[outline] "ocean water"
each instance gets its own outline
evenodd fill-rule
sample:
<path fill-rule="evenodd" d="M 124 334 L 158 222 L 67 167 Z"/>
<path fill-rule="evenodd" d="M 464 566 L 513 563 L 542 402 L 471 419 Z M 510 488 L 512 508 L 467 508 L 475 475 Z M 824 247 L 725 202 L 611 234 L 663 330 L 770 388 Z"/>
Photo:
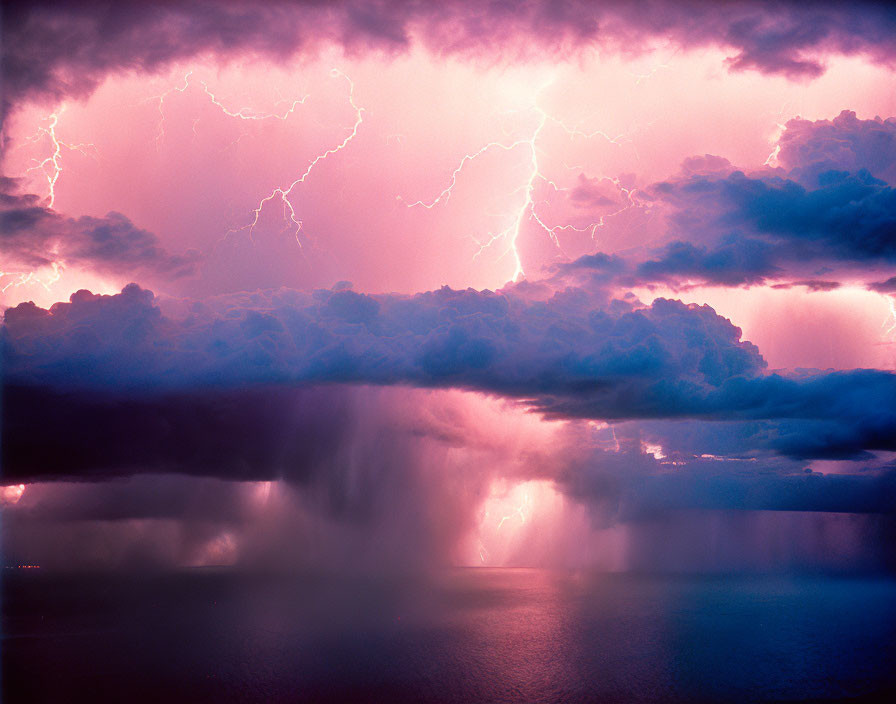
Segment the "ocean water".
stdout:
<path fill-rule="evenodd" d="M 134 576 L 58 575 L 4 570 L 2 598 L 2 682 L 3 702 L 463 702 L 896 701 L 896 581 L 890 578 L 603 575 L 508 569 L 457 569 L 426 577 L 368 578 L 252 575 L 209 571 Z"/>

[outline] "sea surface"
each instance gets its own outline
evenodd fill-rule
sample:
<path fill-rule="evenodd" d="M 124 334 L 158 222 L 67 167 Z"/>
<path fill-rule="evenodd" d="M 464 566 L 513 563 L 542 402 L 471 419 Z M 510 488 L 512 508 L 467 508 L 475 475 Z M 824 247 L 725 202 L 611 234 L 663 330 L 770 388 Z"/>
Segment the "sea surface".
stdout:
<path fill-rule="evenodd" d="M 510 569 L 458 569 L 423 578 L 402 576 L 388 578 L 241 574 L 219 570 L 147 575 L 55 575 L 49 572 L 4 570 L 2 588 L 2 689 L 4 702 L 461 702 L 896 701 L 896 582 L 892 578 L 603 575 Z"/>

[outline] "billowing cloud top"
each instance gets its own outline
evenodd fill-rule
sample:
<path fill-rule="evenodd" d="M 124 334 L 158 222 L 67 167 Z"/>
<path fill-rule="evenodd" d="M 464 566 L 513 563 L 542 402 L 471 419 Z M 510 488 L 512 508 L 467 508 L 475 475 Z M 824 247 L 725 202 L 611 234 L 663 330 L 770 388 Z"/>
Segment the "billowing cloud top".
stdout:
<path fill-rule="evenodd" d="M 745 174 L 720 156 L 685 159 L 680 174 L 645 189 L 645 198 L 668 207 L 668 243 L 636 257 L 608 259 L 589 255 L 560 267 L 569 270 L 591 270 L 605 281 L 610 273 L 627 285 L 693 281 L 726 286 L 750 285 L 777 279 L 799 281 L 818 291 L 838 287 L 837 281 L 823 280 L 825 272 L 836 278 L 838 270 L 865 267 L 871 272 L 889 272 L 896 264 L 896 195 L 890 183 L 896 173 L 896 119 L 859 120 L 853 112 L 844 111 L 834 120 L 809 121 L 800 119 L 789 120 L 779 142 L 776 158 L 779 166 Z"/>
<path fill-rule="evenodd" d="M 6 384 L 23 390 L 11 396 L 4 447 L 6 471 L 14 475 L 21 463 L 30 464 L 26 430 L 38 409 L 65 403 L 79 394 L 157 398 L 162 394 L 216 394 L 222 390 L 339 383 L 463 388 L 512 397 L 549 416 L 620 420 L 694 418 L 784 423 L 774 435 L 755 439 L 750 451 L 762 449 L 803 457 L 838 457 L 896 448 L 896 416 L 887 401 L 896 395 L 896 374 L 876 371 L 767 375 L 764 361 L 754 346 L 740 340 L 740 331 L 710 308 L 657 298 L 650 307 L 603 299 L 572 288 L 542 301 L 526 301 L 511 288 L 502 293 L 442 290 L 412 296 L 368 296 L 345 289 L 307 294 L 285 290 L 223 298 L 192 305 L 184 319 L 164 315 L 149 292 L 133 284 L 114 296 L 97 296 L 83 290 L 46 311 L 28 303 L 6 310 L 3 337 Z"/>

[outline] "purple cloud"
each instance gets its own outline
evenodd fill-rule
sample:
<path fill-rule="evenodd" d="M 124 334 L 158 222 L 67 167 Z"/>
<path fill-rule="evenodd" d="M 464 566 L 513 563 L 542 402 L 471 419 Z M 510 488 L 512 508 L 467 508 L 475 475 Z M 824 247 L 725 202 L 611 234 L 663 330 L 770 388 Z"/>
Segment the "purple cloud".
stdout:
<path fill-rule="evenodd" d="M 193 304 L 183 317 L 165 316 L 150 292 L 132 284 L 115 296 L 96 296 L 83 290 L 46 311 L 28 303 L 6 310 L 2 336 L 6 393 L 4 467 L 10 478 L 112 465 L 120 472 L 139 466 L 166 472 L 177 466 L 241 477 L 242 470 L 265 477 L 276 465 L 267 455 L 285 456 L 279 438 L 290 436 L 267 410 L 291 403 L 288 392 L 268 390 L 329 384 L 411 385 L 416 387 L 469 389 L 514 398 L 554 418 L 641 419 L 699 418 L 716 421 L 775 421 L 781 430 L 756 439 L 752 446 L 793 457 L 843 457 L 896 448 L 896 416 L 887 410 L 896 391 L 896 375 L 884 371 L 818 372 L 786 377 L 764 372 L 765 362 L 752 344 L 740 340 L 740 330 L 709 308 L 660 299 L 645 307 L 572 288 L 534 303 L 514 295 L 513 287 L 502 293 L 443 290 L 409 296 L 368 296 L 347 290 L 305 293 L 283 290 L 236 295 Z M 57 431 L 63 438 L 57 446 L 46 437 Z M 296 409 L 282 415 L 296 420 Z"/>
<path fill-rule="evenodd" d="M 533 0 L 509 7 L 498 3 L 482 6 L 459 2 L 433 4 L 410 1 L 367 3 L 340 2 L 324 4 L 280 1 L 263 4 L 243 2 L 207 3 L 196 0 L 181 3 L 103 2 L 81 0 L 69 3 L 9 2 L 4 5 L 3 48 L 4 111 L 24 98 L 39 96 L 84 96 L 109 74 L 132 70 L 156 71 L 173 62 L 209 52 L 225 57 L 248 53 L 282 59 L 301 51 L 314 51 L 324 42 L 338 42 L 353 50 L 403 51 L 418 41 L 441 53 L 479 54 L 506 51 L 518 55 L 532 49 L 562 52 L 593 45 L 617 46 L 629 51 L 655 37 L 667 38 L 685 48 L 722 46 L 734 49 L 728 63 L 733 70 L 754 70 L 806 79 L 824 73 L 824 56 L 833 53 L 866 55 L 890 63 L 896 53 L 896 15 L 885 5 L 875 3 L 839 4 L 735 2 L 717 6 L 701 2 L 597 3 L 573 0 L 561 3 Z"/>
<path fill-rule="evenodd" d="M 604 282 L 613 280 L 626 287 L 660 282 L 675 285 L 687 282 L 729 286 L 758 285 L 769 279 L 790 278 L 814 290 L 828 290 L 838 282 L 818 279 L 822 274 L 859 266 L 888 270 L 896 266 L 896 193 L 886 180 L 896 176 L 896 120 L 861 120 L 846 110 L 832 121 L 791 120 L 780 140 L 779 161 L 783 167 L 746 174 L 735 169 L 727 160 L 708 155 L 686 159 L 679 175 L 648 187 L 642 197 L 666 206 L 670 243 L 647 253 L 629 253 L 625 259 L 614 256 L 612 270 L 590 255 L 558 268 L 565 272 L 590 272 Z"/>
<path fill-rule="evenodd" d="M 25 268 L 37 268 L 56 263 L 86 268 L 97 272 L 155 277 L 176 278 L 194 273 L 201 257 L 193 250 L 179 256 L 169 253 L 154 234 L 137 227 L 123 214 L 112 212 L 101 218 L 86 216 L 71 218 L 45 207 L 36 195 L 12 195 L 8 189 L 11 179 L 3 179 L 5 188 L 0 193 L 0 250 L 5 266 L 21 266 Z"/>

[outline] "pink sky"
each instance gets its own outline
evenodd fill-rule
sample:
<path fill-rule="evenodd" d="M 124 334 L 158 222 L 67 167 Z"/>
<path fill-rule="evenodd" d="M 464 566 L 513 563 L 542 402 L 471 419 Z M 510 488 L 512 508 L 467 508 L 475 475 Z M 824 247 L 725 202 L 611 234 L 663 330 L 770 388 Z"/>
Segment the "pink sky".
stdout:
<path fill-rule="evenodd" d="M 155 235 L 174 253 L 194 248 L 213 258 L 199 283 L 154 284 L 156 292 L 184 293 L 282 285 L 327 286 L 346 278 L 361 290 L 411 292 L 440 286 L 497 288 L 514 276 L 516 265 L 508 236 L 478 254 L 480 244 L 511 225 L 524 200 L 533 155 L 527 143 L 508 151 L 495 147 L 464 167 L 449 199 L 431 208 L 407 208 L 408 202 L 435 200 L 463 158 L 494 142 L 509 144 L 531 140 L 543 110 L 550 118 L 536 140 L 539 173 L 563 190 L 576 186 L 579 177 L 617 179 L 622 187 L 636 188 L 673 175 L 687 156 L 718 154 L 745 171 L 759 168 L 773 150 L 781 125 L 796 115 L 810 120 L 834 117 L 846 106 L 865 118 L 896 113 L 894 75 L 857 58 L 836 58 L 822 77 L 802 84 L 753 72 L 729 74 L 721 51 L 660 51 L 629 61 L 613 54 L 563 62 L 488 65 L 439 58 L 420 50 L 385 61 L 334 54 L 282 68 L 253 60 L 220 67 L 209 61 L 184 63 L 159 76 L 111 75 L 88 99 L 66 101 L 55 132 L 68 145 L 88 144 L 81 151 L 61 150 L 54 208 L 72 217 L 120 212 Z M 529 278 L 559 257 L 624 250 L 663 236 L 627 212 L 594 233 L 559 232 L 562 253 L 544 232 L 525 223 L 516 243 Z M 9 143 L 2 165 L 5 175 L 25 177 L 24 190 L 47 195 L 46 173 L 27 169 L 52 154 L 48 135 L 27 142 L 60 106 L 47 104 L 20 109 L 6 127 Z M 343 151 L 320 163 L 291 196 L 304 227 L 299 250 L 276 199 L 263 209 L 252 247 L 245 231 L 227 234 L 252 222 L 254 208 L 278 186 L 288 186 L 319 155 L 342 142 L 355 122 L 347 80 L 329 75 L 335 66 L 354 82 L 356 105 L 365 108 L 357 135 Z M 601 212 L 577 212 L 542 179 L 536 179 L 533 196 L 548 226 L 570 224 L 582 228 L 619 209 L 610 204 Z M 221 111 L 284 115 L 303 96 L 307 99 L 284 119 L 242 120 Z M 31 297 L 52 300 L 34 287 L 6 291 L 6 306 Z M 80 283 L 74 280 L 53 290 L 62 301 Z M 203 88 L 203 81 L 221 104 L 217 107 Z"/>

